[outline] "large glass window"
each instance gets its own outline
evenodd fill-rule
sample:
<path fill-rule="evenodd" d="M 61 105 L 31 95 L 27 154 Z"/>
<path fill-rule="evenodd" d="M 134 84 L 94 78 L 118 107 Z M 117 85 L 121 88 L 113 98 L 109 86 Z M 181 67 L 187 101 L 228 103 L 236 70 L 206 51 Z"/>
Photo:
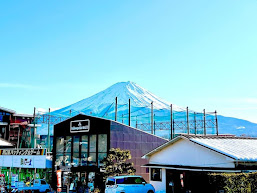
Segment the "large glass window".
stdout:
<path fill-rule="evenodd" d="M 81 166 L 87 166 L 88 154 L 89 153 L 81 152 Z"/>
<path fill-rule="evenodd" d="M 73 153 L 73 163 L 75 167 L 79 166 L 80 162 L 80 158 L 79 153 Z"/>
<path fill-rule="evenodd" d="M 91 166 L 96 165 L 96 153 L 92 153 L 90 152 L 88 159 L 88 165 Z"/>
<path fill-rule="evenodd" d="M 63 161 L 63 154 L 56 154 L 56 160 L 55 164 L 58 166 L 62 165 Z"/>
<path fill-rule="evenodd" d="M 79 150 L 80 148 L 80 137 L 78 136 L 73 136 L 73 158 L 72 162 L 73 162 L 75 167 L 78 166 L 79 166 L 80 162 Z"/>
<path fill-rule="evenodd" d="M 99 134 L 98 137 L 98 152 L 107 152 L 107 135 L 105 134 Z"/>
<path fill-rule="evenodd" d="M 102 165 L 102 161 L 107 155 L 107 134 L 99 134 L 98 137 L 98 164 L 99 166 Z"/>
<path fill-rule="evenodd" d="M 57 137 L 56 140 L 56 152 L 59 153 L 63 153 L 64 149 L 64 137 Z"/>
<path fill-rule="evenodd" d="M 89 141 L 90 142 L 89 149 L 88 165 L 93 166 L 91 165 L 96 165 L 96 135 L 90 135 L 89 138 L 90 138 Z"/>
<path fill-rule="evenodd" d="M 72 139 L 72 137 L 70 136 L 66 136 L 65 145 L 65 153 L 71 153 Z"/>
<path fill-rule="evenodd" d="M 90 150 L 88 151 L 92 152 L 96 152 L 96 135 L 90 135 Z"/>
<path fill-rule="evenodd" d="M 78 136 L 73 136 L 73 152 L 75 153 L 79 153 L 80 141 L 80 137 Z"/>
<path fill-rule="evenodd" d="M 88 162 L 88 136 L 86 135 L 84 136 L 82 136 L 81 139 L 81 144 L 80 142 L 81 146 L 81 166 L 86 166 L 88 165 L 87 160 Z"/>
<path fill-rule="evenodd" d="M 82 136 L 81 141 L 81 151 L 84 152 L 88 152 L 88 136 Z"/>
<path fill-rule="evenodd" d="M 64 161 L 65 165 L 69 165 L 71 162 L 71 153 L 65 153 L 64 157 Z"/>
<path fill-rule="evenodd" d="M 59 164 L 63 164 L 67 165 L 72 162 L 75 167 L 80 166 L 90 166 L 101 165 L 101 161 L 107 156 L 107 134 L 101 134 L 97 135 L 95 134 L 93 135 L 74 136 L 58 137 L 56 139 L 56 160 Z"/>
<path fill-rule="evenodd" d="M 103 165 L 102 161 L 106 156 L 107 158 L 107 153 L 98 153 L 98 164 L 99 166 Z"/>

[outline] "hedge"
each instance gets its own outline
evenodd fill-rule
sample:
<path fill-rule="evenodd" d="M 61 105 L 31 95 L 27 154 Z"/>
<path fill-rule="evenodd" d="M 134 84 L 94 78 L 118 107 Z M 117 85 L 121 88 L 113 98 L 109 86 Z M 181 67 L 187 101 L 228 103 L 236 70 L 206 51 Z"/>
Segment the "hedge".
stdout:
<path fill-rule="evenodd" d="M 234 173 L 230 174 L 224 173 L 216 173 L 208 174 L 209 176 L 210 184 L 215 185 L 213 186 L 217 187 L 217 190 L 223 190 L 228 193 L 252 193 L 256 191 L 257 193 L 257 172 L 253 172 L 255 173 Z"/>

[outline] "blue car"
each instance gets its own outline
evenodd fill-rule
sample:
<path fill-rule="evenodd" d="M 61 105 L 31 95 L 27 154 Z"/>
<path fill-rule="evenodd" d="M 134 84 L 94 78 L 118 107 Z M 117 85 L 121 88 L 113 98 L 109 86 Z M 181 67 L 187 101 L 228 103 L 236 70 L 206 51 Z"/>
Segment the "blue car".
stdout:
<path fill-rule="evenodd" d="M 144 193 L 154 193 L 155 191 L 154 187 L 150 184 L 149 184 L 140 176 L 117 176 L 113 177 L 108 177 L 106 181 L 105 192 L 106 193 L 133 193 L 137 192 Z"/>

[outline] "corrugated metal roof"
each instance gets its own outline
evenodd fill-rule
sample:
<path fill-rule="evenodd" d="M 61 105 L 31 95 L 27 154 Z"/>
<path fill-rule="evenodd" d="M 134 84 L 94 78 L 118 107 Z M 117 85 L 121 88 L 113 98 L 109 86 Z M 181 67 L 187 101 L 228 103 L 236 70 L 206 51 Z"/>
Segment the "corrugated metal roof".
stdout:
<path fill-rule="evenodd" d="M 16 114 L 16 113 L 12 116 L 19 117 L 32 118 L 35 116 L 28 114 Z"/>
<path fill-rule="evenodd" d="M 257 138 L 250 138 L 230 137 L 222 137 L 216 136 L 218 137 L 211 136 L 213 137 L 207 136 L 188 136 L 190 137 L 186 137 L 191 141 L 194 142 L 211 149 L 218 152 L 226 155 L 235 159 L 239 161 L 257 161 Z"/>
<path fill-rule="evenodd" d="M 12 113 L 12 114 L 16 113 L 16 111 L 2 107 L 0 107 L 0 110 L 10 113 Z"/>
<path fill-rule="evenodd" d="M 238 161 L 257 161 L 257 138 L 249 138 L 226 136 L 205 136 L 185 135 L 181 135 L 179 136 L 178 136 L 172 140 L 160 146 L 148 153 L 143 156 L 144 157 L 148 157 L 160 151 L 166 147 L 171 145 L 181 139 L 186 139 L 190 141 L 217 152 L 232 158 Z"/>
<path fill-rule="evenodd" d="M 1 138 L 0 139 L 0 147 L 13 147 L 13 144 Z"/>

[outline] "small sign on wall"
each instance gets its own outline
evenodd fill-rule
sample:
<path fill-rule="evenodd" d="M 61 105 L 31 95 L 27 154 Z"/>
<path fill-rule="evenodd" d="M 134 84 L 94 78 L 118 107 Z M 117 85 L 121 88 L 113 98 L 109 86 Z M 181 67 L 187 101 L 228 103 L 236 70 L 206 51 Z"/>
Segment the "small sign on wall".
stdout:
<path fill-rule="evenodd" d="M 84 120 L 80 120 L 72 121 L 70 123 L 70 131 L 71 133 L 82 132 L 89 132 L 90 128 L 90 120 L 88 119 Z"/>

